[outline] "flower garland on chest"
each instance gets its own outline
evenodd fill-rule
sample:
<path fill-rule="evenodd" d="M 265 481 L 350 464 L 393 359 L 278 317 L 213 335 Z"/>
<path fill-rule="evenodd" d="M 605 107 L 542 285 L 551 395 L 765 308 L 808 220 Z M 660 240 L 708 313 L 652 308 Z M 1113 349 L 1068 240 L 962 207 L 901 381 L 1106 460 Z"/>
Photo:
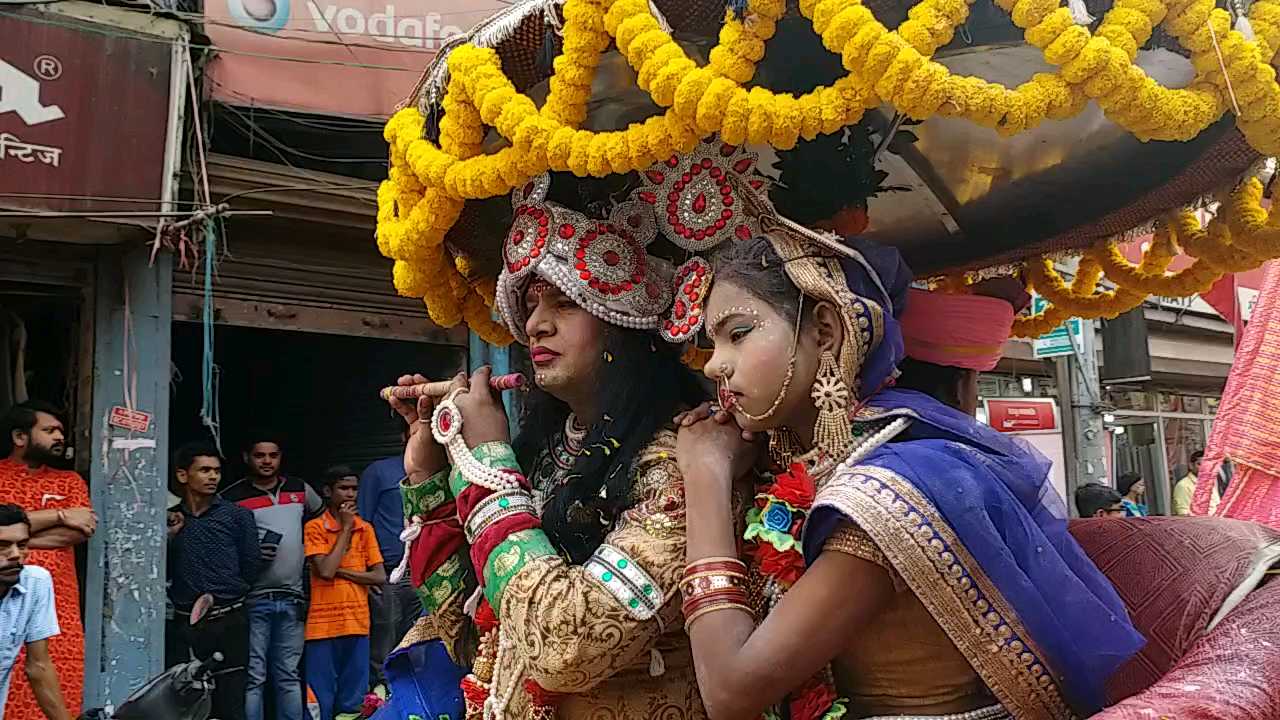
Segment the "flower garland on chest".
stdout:
<path fill-rule="evenodd" d="M 854 466 L 875 449 L 897 436 L 909 423 L 905 417 L 853 422 L 851 446 L 845 451 L 815 452 L 813 456 L 786 461 L 786 469 L 776 473 L 772 481 L 758 492 L 753 505 L 746 514 L 745 553 L 750 559 L 748 570 L 749 601 L 757 618 L 764 618 L 803 574 L 806 568 L 802 541 L 804 528 L 820 487 L 836 470 L 839 456 L 842 466 Z M 830 667 L 825 667 L 784 700 L 785 713 L 780 705 L 765 712 L 761 720 L 836 720 L 845 716 L 847 699 L 838 697 Z"/>
<path fill-rule="evenodd" d="M 756 495 L 755 502 L 746 514 L 745 551 L 750 560 L 749 567 L 751 602 L 758 618 L 763 618 L 806 570 L 801 539 L 805 523 L 816 496 L 816 482 L 804 462 L 792 462 L 787 469 L 774 475 L 773 480 Z M 777 720 L 784 717 L 794 720 L 835 720 L 844 716 L 846 710 L 843 699 L 838 699 L 830 670 L 825 668 L 784 700 L 786 712 L 779 706 L 766 711 L 762 720 Z"/>

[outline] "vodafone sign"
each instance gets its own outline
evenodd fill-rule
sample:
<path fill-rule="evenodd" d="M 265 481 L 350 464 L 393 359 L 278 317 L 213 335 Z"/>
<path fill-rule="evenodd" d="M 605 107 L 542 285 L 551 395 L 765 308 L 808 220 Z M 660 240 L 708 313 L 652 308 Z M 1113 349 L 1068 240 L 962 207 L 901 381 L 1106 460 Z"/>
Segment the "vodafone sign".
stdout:
<path fill-rule="evenodd" d="M 204 0 L 204 30 L 217 50 L 209 74 L 214 99 L 233 105 L 303 111 L 329 115 L 387 117 L 408 95 L 443 43 L 510 5 L 502 0 Z"/>
<path fill-rule="evenodd" d="M 1018 398 L 1016 399 L 988 399 L 984 401 L 987 413 L 988 424 L 998 431 L 1011 433 L 1022 432 L 1059 432 L 1058 414 L 1055 401 L 1051 398 Z"/>

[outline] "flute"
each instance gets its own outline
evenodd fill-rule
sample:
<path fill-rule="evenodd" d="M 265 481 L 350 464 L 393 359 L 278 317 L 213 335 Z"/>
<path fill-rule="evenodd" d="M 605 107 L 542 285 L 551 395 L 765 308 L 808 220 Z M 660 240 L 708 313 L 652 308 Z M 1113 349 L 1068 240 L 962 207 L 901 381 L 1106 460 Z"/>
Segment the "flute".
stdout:
<path fill-rule="evenodd" d="M 380 392 L 380 396 L 385 400 L 393 398 L 412 400 L 425 396 L 435 398 L 443 397 L 448 393 L 454 381 L 446 380 L 404 386 L 400 385 L 385 387 Z M 526 381 L 524 375 L 520 373 L 511 373 L 502 375 L 492 376 L 489 381 L 490 388 L 499 392 L 522 388 Z"/>

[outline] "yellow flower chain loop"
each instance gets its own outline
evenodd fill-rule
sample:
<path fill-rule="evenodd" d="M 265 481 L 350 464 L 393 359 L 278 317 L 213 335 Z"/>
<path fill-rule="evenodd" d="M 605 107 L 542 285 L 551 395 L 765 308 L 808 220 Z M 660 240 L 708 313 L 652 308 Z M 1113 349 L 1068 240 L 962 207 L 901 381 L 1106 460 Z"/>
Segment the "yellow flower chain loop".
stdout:
<path fill-rule="evenodd" d="M 1006 135 L 1020 133 L 1046 120 L 1074 117 L 1091 99 L 1116 123 L 1142 140 L 1190 140 L 1231 108 L 1248 143 L 1263 154 L 1280 154 L 1280 90 L 1272 63 L 1280 47 L 1280 0 L 1254 0 L 1248 13 L 1257 40 L 1247 40 L 1230 26 L 1230 16 L 1207 0 L 1117 0 L 1093 34 L 1055 0 L 996 0 L 1056 71 L 1041 73 L 1014 89 L 954 73 L 930 58 L 968 17 L 968 0 L 922 0 L 895 32 L 885 28 L 859 0 L 800 0 L 799 6 L 828 50 L 840 54 L 848 75 L 799 97 L 746 86 L 787 8 L 785 0 L 748 0 L 743 20 L 728 13 L 707 67 L 699 67 L 658 23 L 645 0 L 565 0 L 564 52 L 554 60 L 548 100 L 540 109 L 504 75 L 496 50 L 464 44 L 452 50 L 447 60 L 451 78 L 443 102 L 439 146 L 423 138 L 424 120 L 414 107 L 398 112 L 385 126 L 392 170 L 378 193 L 378 247 L 395 260 L 394 279 L 401 294 L 423 297 L 434 320 L 443 326 L 482 320 L 475 281 L 463 282 L 443 246 L 444 236 L 456 220 L 464 200 L 499 196 L 547 169 L 595 177 L 640 170 L 673 152 L 689 152 L 701 137 L 716 131 L 728 143 L 766 143 L 781 149 L 858 122 L 865 109 L 888 103 L 911 118 L 962 117 Z M 596 66 L 611 39 L 638 75 L 638 83 L 667 112 L 619 131 L 591 132 L 577 129 L 585 117 Z M 1266 254 L 1278 244 L 1274 228 L 1263 232 L 1255 216 L 1239 220 L 1255 230 L 1224 227 L 1175 229 L 1169 234 L 1199 253 L 1206 268 L 1186 277 L 1199 283 L 1211 275 L 1208 268 L 1230 269 Z M 1132 61 L 1160 24 L 1190 52 L 1197 76 L 1186 89 L 1163 88 Z M 1128 293 L 1097 294 L 1089 287 L 1080 297 L 1062 296 L 1077 309 L 1109 312 L 1132 299 Z M 480 154 L 487 125 L 511 142 L 494 154 Z M 1020 319 L 1022 329 L 1044 324 L 1067 309 L 1054 308 L 1035 319 Z M 1107 252 L 1089 263 L 1121 269 Z M 1058 290 L 1052 274 L 1036 272 L 1041 283 Z"/>
<path fill-rule="evenodd" d="M 1106 240 L 1083 252 L 1076 280 L 1068 287 L 1048 257 L 1027 262 L 1026 272 L 1031 286 L 1051 303 L 1039 314 L 1016 319 L 1012 336 L 1033 337 L 1046 333 L 1067 317 L 1112 317 L 1138 306 L 1148 296 L 1184 297 L 1208 291 L 1225 273 L 1247 270 L 1280 256 L 1280 210 L 1274 208 L 1269 212 L 1262 206 L 1263 186 L 1256 178 L 1247 178 L 1221 200 L 1219 213 L 1203 226 L 1195 213 L 1187 210 L 1172 213 L 1157 231 L 1137 266 L 1126 259 L 1117 239 Z M 1179 249 L 1196 260 L 1178 272 L 1166 274 L 1167 266 Z M 1117 286 L 1115 290 L 1095 292 L 1097 282 L 1103 274 Z"/>

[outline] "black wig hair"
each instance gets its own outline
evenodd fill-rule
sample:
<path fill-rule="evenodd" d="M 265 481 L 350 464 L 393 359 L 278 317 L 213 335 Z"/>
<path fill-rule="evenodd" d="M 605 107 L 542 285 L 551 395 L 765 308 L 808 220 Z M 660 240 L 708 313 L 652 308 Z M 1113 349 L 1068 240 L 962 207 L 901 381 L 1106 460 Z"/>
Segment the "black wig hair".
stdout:
<path fill-rule="evenodd" d="M 582 563 L 596 550 L 616 518 L 630 501 L 632 479 L 630 469 L 639 452 L 651 442 L 656 433 L 682 409 L 694 406 L 708 397 L 693 372 L 681 364 L 679 349 L 667 344 L 649 332 L 608 327 L 605 338 L 605 355 L 599 378 L 599 391 L 604 398 L 601 421 L 589 428 L 582 450 L 563 485 L 550 494 L 543 512 L 542 527 L 551 539 L 575 563 Z M 539 454 L 547 449 L 563 429 L 571 410 L 565 403 L 536 388 L 530 393 L 513 446 L 521 467 L 533 469 Z"/>

